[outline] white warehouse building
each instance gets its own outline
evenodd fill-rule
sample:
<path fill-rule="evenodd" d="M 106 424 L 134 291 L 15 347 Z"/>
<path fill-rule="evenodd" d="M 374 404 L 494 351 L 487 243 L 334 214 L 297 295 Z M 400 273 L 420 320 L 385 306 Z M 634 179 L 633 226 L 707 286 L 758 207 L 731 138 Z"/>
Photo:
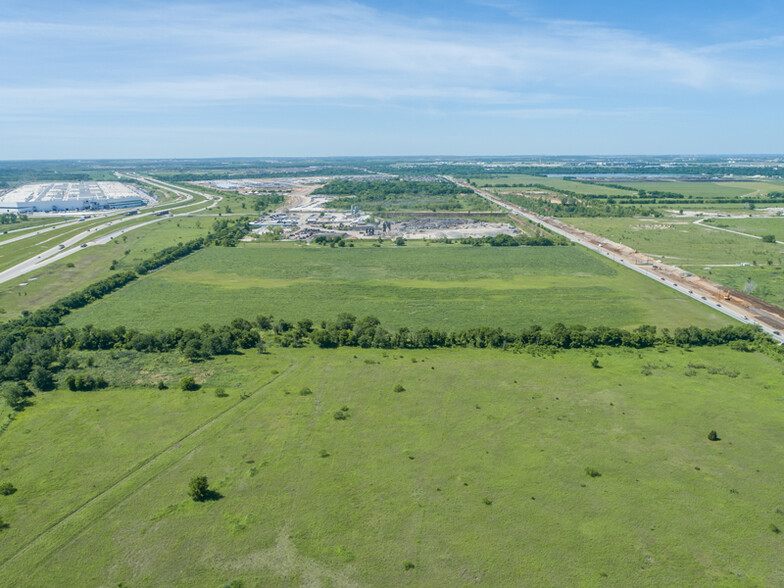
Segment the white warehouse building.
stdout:
<path fill-rule="evenodd" d="M 152 199 L 143 190 L 132 185 L 114 181 L 94 181 L 92 182 L 66 182 L 29 184 L 14 189 L 0 196 L 0 212 L 12 212 L 20 214 L 35 212 L 50 212 L 80 210 L 91 210 L 142 206 Z"/>

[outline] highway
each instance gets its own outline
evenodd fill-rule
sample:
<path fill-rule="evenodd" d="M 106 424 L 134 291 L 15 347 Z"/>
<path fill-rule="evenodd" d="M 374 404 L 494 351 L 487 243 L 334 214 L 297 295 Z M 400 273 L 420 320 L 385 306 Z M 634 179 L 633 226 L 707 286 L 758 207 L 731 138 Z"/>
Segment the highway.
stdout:
<path fill-rule="evenodd" d="M 638 266 L 633 256 L 620 253 L 623 245 L 572 227 L 554 218 L 540 216 L 513 205 L 483 190 L 449 176 L 444 176 L 447 180 L 471 190 L 478 195 L 518 216 L 545 228 L 632 270 L 743 323 L 756 325 L 780 344 L 784 342 L 784 337 L 781 333 L 781 325 L 784 317 L 776 316 L 757 307 L 744 305 L 737 301 L 716 300 L 716 294 L 726 289 L 717 283 L 713 290 L 703 287 L 702 282 L 713 284 L 701 278 L 685 276 L 673 279 L 671 276 L 686 273 L 678 268 L 655 261 L 656 265 Z"/>
<path fill-rule="evenodd" d="M 159 206 L 147 212 L 142 212 L 132 217 L 125 216 L 127 209 L 105 215 L 103 219 L 123 214 L 121 218 L 93 224 L 88 229 L 54 244 L 54 246 L 13 266 L 0 273 L 0 284 L 17 278 L 74 254 L 86 248 L 105 244 L 126 233 L 172 217 L 185 216 L 204 211 L 217 205 L 222 198 L 140 176 L 134 176 L 134 179 L 166 189 L 184 198 L 176 202 L 177 206 Z M 79 221 L 60 223 L 50 228 L 0 243 L 1 246 L 20 239 L 42 234 L 49 230 L 67 227 L 81 222 Z M 174 214 L 173 211 L 196 206 L 204 202 L 190 203 L 194 196 L 203 197 L 209 204 L 203 207 Z M 104 232 L 115 224 L 131 224 L 110 232 Z M 169 215 L 157 216 L 161 211 L 168 211 Z M 150 217 L 155 217 L 148 220 L 142 220 Z M 92 237 L 89 241 L 81 242 Z"/>

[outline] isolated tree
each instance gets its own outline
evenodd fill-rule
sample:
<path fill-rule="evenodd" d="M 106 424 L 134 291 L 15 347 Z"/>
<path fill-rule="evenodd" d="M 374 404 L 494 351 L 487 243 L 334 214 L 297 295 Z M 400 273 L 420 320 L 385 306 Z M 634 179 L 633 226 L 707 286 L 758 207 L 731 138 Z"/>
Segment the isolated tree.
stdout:
<path fill-rule="evenodd" d="M 180 386 L 183 391 L 193 391 L 198 389 L 198 385 L 195 380 L 192 376 L 186 376 L 181 379 Z"/>
<path fill-rule="evenodd" d="M 195 501 L 204 501 L 209 494 L 209 490 L 208 481 L 206 476 L 198 476 L 190 479 L 189 492 L 189 496 Z"/>
<path fill-rule="evenodd" d="M 717 441 L 720 439 L 719 438 L 716 431 L 715 430 L 711 430 L 708 435 L 708 439 L 711 441 Z"/>
<path fill-rule="evenodd" d="M 17 490 L 12 483 L 8 482 L 3 482 L 5 483 L 0 484 L 0 495 L 6 496 L 14 494 Z"/>

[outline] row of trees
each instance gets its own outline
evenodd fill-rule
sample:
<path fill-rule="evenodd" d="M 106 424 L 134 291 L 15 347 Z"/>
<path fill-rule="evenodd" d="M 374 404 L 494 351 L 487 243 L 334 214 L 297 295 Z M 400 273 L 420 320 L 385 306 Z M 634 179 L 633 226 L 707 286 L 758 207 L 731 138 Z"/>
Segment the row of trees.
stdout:
<path fill-rule="evenodd" d="M 461 244 L 477 246 L 488 245 L 494 247 L 523 246 L 545 246 L 568 245 L 571 243 L 565 238 L 560 236 L 555 236 L 533 235 L 535 236 L 521 235 L 513 236 L 505 234 L 500 234 L 495 236 L 486 236 L 478 238 L 473 237 L 469 237 L 452 240 L 445 239 L 442 241 L 455 241 Z"/>
<path fill-rule="evenodd" d="M 568 326 L 558 323 L 546 330 L 539 326 L 533 326 L 518 332 L 509 332 L 499 328 L 481 327 L 458 331 L 444 331 L 425 327 L 414 331 L 403 327 L 394 332 L 387 331 L 376 317 L 368 317 L 358 320 L 352 315 L 342 314 L 334 321 L 322 323 L 321 328 L 314 329 L 307 337 L 316 345 L 323 348 L 349 346 L 387 348 L 484 347 L 496 348 L 541 346 L 559 349 L 590 348 L 603 346 L 614 347 L 644 348 L 662 344 L 672 344 L 680 346 L 715 346 L 739 341 L 751 343 L 768 339 L 757 327 L 747 325 L 729 326 L 716 330 L 692 327 L 658 331 L 656 327 L 647 325 L 631 330 L 607 327 L 587 327 L 580 325 Z"/>
<path fill-rule="evenodd" d="M 9 213 L 0 213 L 0 225 L 5 225 L 17 223 L 28 220 L 28 216 L 23 214 Z"/>

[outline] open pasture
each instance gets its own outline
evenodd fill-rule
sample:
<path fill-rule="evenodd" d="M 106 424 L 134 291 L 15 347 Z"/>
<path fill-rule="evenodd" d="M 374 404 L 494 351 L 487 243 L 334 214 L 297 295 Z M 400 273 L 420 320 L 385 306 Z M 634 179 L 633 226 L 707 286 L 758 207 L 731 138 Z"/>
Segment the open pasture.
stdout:
<path fill-rule="evenodd" d="M 547 358 L 494 350 L 393 351 L 350 349 L 275 349 L 269 355 L 235 355 L 192 365 L 166 354 L 110 361 L 108 352 L 94 353 L 96 365 L 125 384 L 86 394 L 59 390 L 41 394 L 0 437 L 0 479 L 13 482 L 18 492 L 0 498 L 5 527 L 0 544 L 0 584 L 6 586 L 225 586 L 279 586 L 528 585 L 640 586 L 781 584 L 782 513 L 781 366 L 766 357 L 718 348 L 598 352 L 599 368 L 590 367 L 596 352 L 568 351 Z M 152 389 L 159 377 L 174 383 L 182 373 L 192 373 L 203 386 L 198 392 Z M 215 499 L 195 504 L 186 495 L 190 478 L 207 475 Z M 227 398 L 212 394 L 217 386 L 226 388 Z M 720 441 L 706 439 L 710 430 L 717 430 Z"/>
<path fill-rule="evenodd" d="M 475 180 L 476 185 L 480 187 L 494 187 L 500 184 L 510 186 L 514 184 L 537 184 L 546 186 L 554 191 L 565 190 L 580 194 L 604 196 L 634 196 L 634 190 L 628 191 L 598 184 L 591 184 L 568 180 L 567 179 L 513 174 L 515 175 L 507 175 L 490 178 L 479 178 Z"/>
<path fill-rule="evenodd" d="M 475 326 L 489 326 L 515 330 L 535 324 L 547 326 L 557 323 L 630 327 L 642 324 L 672 327 L 694 324 L 714 327 L 726 324 L 729 319 L 658 284 L 577 247 L 480 247 L 410 243 L 405 246 L 359 244 L 355 247 L 335 248 L 275 243 L 203 250 L 145 277 L 69 316 L 65 323 L 75 325 L 129 326 L 147 330 L 158 328 L 197 327 L 205 323 L 226 324 L 238 317 L 252 319 L 261 314 L 292 320 L 308 318 L 319 322 L 346 311 L 357 316 L 375 315 L 388 327 L 463 329 Z"/>

